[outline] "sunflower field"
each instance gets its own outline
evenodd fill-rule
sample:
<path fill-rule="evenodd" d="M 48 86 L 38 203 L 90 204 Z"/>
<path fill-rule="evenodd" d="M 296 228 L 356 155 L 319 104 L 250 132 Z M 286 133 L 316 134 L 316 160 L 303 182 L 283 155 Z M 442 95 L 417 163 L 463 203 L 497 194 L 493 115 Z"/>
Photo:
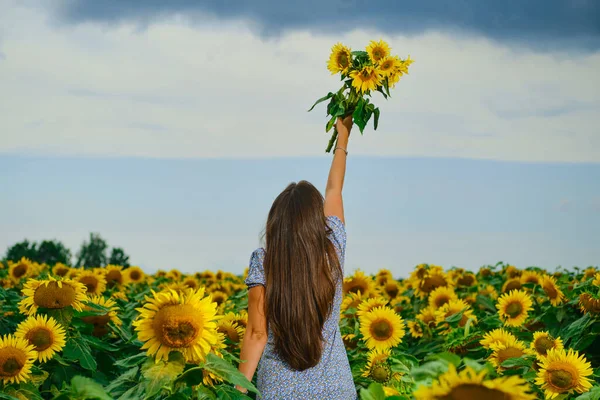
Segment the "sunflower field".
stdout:
<path fill-rule="evenodd" d="M 427 264 L 417 265 L 409 277 L 400 280 L 387 270 L 380 270 L 374 277 L 357 270 L 343 281 L 345 295 L 340 312 L 340 328 L 347 350 L 359 398 L 368 400 L 391 399 L 600 399 L 600 273 L 596 268 L 548 271 L 535 267 L 521 269 L 502 263 L 482 267 L 476 272 Z M 60 264 L 50 266 L 23 260 L 0 264 L 0 399 L 170 399 L 245 399 L 258 397 L 256 387 L 237 371 L 239 352 L 246 325 L 247 290 L 243 277 L 219 270 L 185 274 L 175 270 L 146 274 L 141 268 L 110 265 L 99 268 L 79 269 Z M 235 389 L 235 384 L 250 389 L 247 396 Z"/>

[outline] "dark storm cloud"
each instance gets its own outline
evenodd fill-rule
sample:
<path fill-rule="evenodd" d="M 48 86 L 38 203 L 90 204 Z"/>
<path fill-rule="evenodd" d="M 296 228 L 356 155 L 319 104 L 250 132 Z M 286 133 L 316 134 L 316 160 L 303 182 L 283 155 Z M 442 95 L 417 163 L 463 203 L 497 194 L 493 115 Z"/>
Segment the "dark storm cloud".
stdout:
<path fill-rule="evenodd" d="M 544 47 L 569 46 L 600 49 L 600 0 L 359 0 L 302 0 L 296 1 L 264 0 L 73 0 L 59 10 L 61 18 L 70 22 L 90 21 L 113 22 L 124 20 L 150 21 L 160 17 L 176 13 L 188 14 L 192 19 L 197 12 L 208 12 L 222 18 L 248 17 L 261 23 L 262 34 L 269 35 L 277 34 L 289 28 L 308 28 L 320 31 L 344 30 L 355 26 L 380 29 L 388 33 L 418 33 L 430 29 L 468 30 L 497 40 L 522 42 Z"/>

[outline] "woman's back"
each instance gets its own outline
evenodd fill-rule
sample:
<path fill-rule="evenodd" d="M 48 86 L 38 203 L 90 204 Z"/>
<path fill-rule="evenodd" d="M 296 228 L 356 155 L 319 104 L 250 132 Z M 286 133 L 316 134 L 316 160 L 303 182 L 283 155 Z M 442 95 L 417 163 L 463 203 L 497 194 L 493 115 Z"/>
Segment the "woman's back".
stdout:
<path fill-rule="evenodd" d="M 343 296 L 342 287 L 343 275 L 337 276 L 335 294 L 329 317 L 325 321 L 323 327 L 323 350 L 321 358 L 317 365 L 302 371 L 294 370 L 276 354 L 272 330 L 268 328 L 268 340 L 259 363 L 257 385 L 263 399 L 338 399 L 343 400 L 356 399 L 356 394 L 349 363 L 339 329 L 340 308 Z M 337 216 L 330 216 L 325 219 L 332 232 L 327 237 L 333 244 L 343 270 L 346 245 L 346 235 L 345 226 Z M 254 251 L 251 257 L 248 275 L 246 282 L 249 288 L 259 285 L 266 285 L 265 273 L 263 265 L 265 254 L 265 250 L 261 248 Z M 295 332 L 289 332 L 290 337 Z"/>

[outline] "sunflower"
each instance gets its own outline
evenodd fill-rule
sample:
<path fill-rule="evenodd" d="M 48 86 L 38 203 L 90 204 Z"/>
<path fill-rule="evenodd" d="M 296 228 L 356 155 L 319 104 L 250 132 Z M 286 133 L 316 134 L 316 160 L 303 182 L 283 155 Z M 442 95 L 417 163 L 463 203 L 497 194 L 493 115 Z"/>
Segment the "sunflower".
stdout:
<path fill-rule="evenodd" d="M 210 293 L 212 297 L 212 300 L 220 306 L 225 303 L 228 299 L 228 295 L 224 292 L 219 290 L 217 290 Z"/>
<path fill-rule="evenodd" d="M 362 271 L 358 270 L 353 275 L 344 279 L 343 284 L 343 290 L 344 294 L 353 293 L 359 293 L 366 297 L 370 297 L 375 291 L 375 283 L 371 277 L 366 275 Z"/>
<path fill-rule="evenodd" d="M 557 285 L 554 277 L 546 275 L 544 275 L 541 279 L 540 285 L 548 297 L 550 301 L 553 306 L 557 306 L 562 303 L 565 297 L 563 293 Z"/>
<path fill-rule="evenodd" d="M 481 267 L 477 273 L 483 277 L 488 277 L 492 275 L 492 272 L 490 268 L 486 267 Z"/>
<path fill-rule="evenodd" d="M 343 342 L 347 350 L 354 349 L 358 347 L 358 339 L 356 335 L 354 334 L 343 334 L 342 337 Z"/>
<path fill-rule="evenodd" d="M 477 284 L 477 280 L 475 274 L 474 274 L 470 272 L 466 272 L 456 278 L 456 285 L 460 287 L 469 287 L 473 286 Z"/>
<path fill-rule="evenodd" d="M 529 283 L 538 284 L 540 283 L 540 274 L 534 271 L 523 271 L 521 275 L 520 280 L 521 284 L 525 284 Z"/>
<path fill-rule="evenodd" d="M 396 298 L 401 291 L 401 287 L 399 283 L 392 279 L 388 279 L 382 286 L 383 292 L 391 299 L 392 299 Z"/>
<path fill-rule="evenodd" d="M 404 323 L 401 317 L 388 307 L 378 307 L 360 317 L 360 331 L 365 341 L 368 348 L 372 350 L 375 349 L 385 350 L 393 347 L 399 344 L 402 338 L 405 334 L 404 327 Z"/>
<path fill-rule="evenodd" d="M 181 280 L 182 276 L 182 274 L 179 270 L 175 269 L 171 269 L 165 276 L 165 277 L 172 280 L 177 281 Z"/>
<path fill-rule="evenodd" d="M 133 266 L 126 268 L 123 272 L 126 278 L 125 278 L 127 283 L 134 283 L 132 284 L 143 282 L 145 277 L 145 273 L 144 272 L 140 267 L 136 266 Z"/>
<path fill-rule="evenodd" d="M 597 273 L 596 273 L 592 282 L 592 284 L 596 286 L 600 286 L 600 272 L 599 272 Z"/>
<path fill-rule="evenodd" d="M 497 343 L 492 345 L 491 348 L 493 351 L 488 360 L 496 367 L 498 372 L 500 373 L 506 369 L 511 369 L 500 365 L 509 358 L 519 358 L 528 355 L 533 355 L 535 352 L 527 348 L 525 343 L 517 339 L 510 338 L 504 343 Z"/>
<path fill-rule="evenodd" d="M 512 341 L 517 339 L 513 334 L 501 328 L 497 328 L 485 334 L 483 339 L 479 342 L 484 348 L 490 349 L 495 346 L 500 345 L 506 345 Z"/>
<path fill-rule="evenodd" d="M 104 275 L 106 280 L 106 284 L 108 288 L 112 288 L 116 286 L 121 286 L 127 283 L 126 278 L 123 273 L 123 266 L 112 265 L 108 264 L 104 269 Z"/>
<path fill-rule="evenodd" d="M 459 373 L 453 364 L 449 364 L 449 368 L 447 372 L 443 374 L 433 383 L 431 387 L 421 386 L 413 394 L 416 400 L 437 400 L 450 399 L 459 400 L 482 399 L 523 400 L 535 400 L 535 395 L 529 393 L 530 388 L 527 382 L 519 376 L 511 376 L 493 379 L 486 379 L 487 369 L 482 369 L 478 374 L 472 367 L 467 367 Z"/>
<path fill-rule="evenodd" d="M 41 280 L 29 279 L 25 284 L 22 293 L 24 297 L 19 304 L 19 310 L 26 315 L 33 315 L 37 313 L 38 308 L 57 309 L 63 309 L 67 307 L 73 307 L 75 310 L 82 311 L 83 306 L 83 302 L 87 300 L 86 291 L 86 287 L 82 283 L 67 279 L 58 280 L 49 275 L 48 280 Z"/>
<path fill-rule="evenodd" d="M 391 271 L 387 269 L 382 269 L 380 270 L 379 270 L 375 277 L 375 280 L 378 286 L 384 286 L 389 280 L 393 280 L 393 275 Z"/>
<path fill-rule="evenodd" d="M 430 292 L 428 302 L 430 307 L 434 309 L 438 309 L 447 303 L 452 300 L 458 300 L 458 297 L 452 288 L 447 286 L 443 287 L 439 287 Z"/>
<path fill-rule="evenodd" d="M 510 278 L 515 278 L 520 276 L 522 272 L 522 271 L 512 265 L 507 265 L 503 272 Z"/>
<path fill-rule="evenodd" d="M 413 281 L 415 292 L 420 298 L 426 298 L 434 289 L 441 287 L 446 287 L 450 286 L 451 279 L 444 272 L 442 268 L 438 266 L 430 266 L 421 274 L 417 274 Z"/>
<path fill-rule="evenodd" d="M 435 327 L 436 323 L 436 310 L 430 307 L 426 307 L 420 311 L 416 318 L 421 321 L 427 326 L 432 327 L 430 328 Z"/>
<path fill-rule="evenodd" d="M 600 314 L 600 298 L 589 293 L 582 293 L 579 297 L 579 304 L 580 308 L 583 313 Z"/>
<path fill-rule="evenodd" d="M 117 299 L 122 300 L 126 302 L 128 301 L 128 298 L 126 293 L 120 290 L 117 290 L 112 293 L 110 297 L 113 299 Z"/>
<path fill-rule="evenodd" d="M 26 278 L 34 273 L 34 266 L 32 262 L 28 259 L 23 256 L 19 261 L 14 263 L 9 261 L 9 275 L 8 275 L 13 282 L 18 283 L 21 279 Z"/>
<path fill-rule="evenodd" d="M 582 280 L 585 280 L 589 279 L 594 278 L 597 271 L 595 267 L 588 267 L 584 272 L 584 274 Z"/>
<path fill-rule="evenodd" d="M 225 338 L 234 344 L 238 344 L 242 342 L 245 330 L 236 323 L 231 320 L 220 319 L 217 323 L 217 328 L 218 332 L 223 333 Z"/>
<path fill-rule="evenodd" d="M 216 314 L 217 305 L 209 295 L 205 297 L 204 287 L 196 290 L 189 289 L 185 292 L 179 293 L 171 290 L 157 293 L 152 291 L 153 297 L 146 296 L 144 307 L 136 309 L 140 314 L 137 320 L 133 322 L 139 339 L 144 343 L 141 349 L 147 349 L 149 355 L 155 355 L 157 360 L 168 359 L 168 354 L 172 351 L 180 351 L 188 362 L 201 362 L 205 360 L 206 355 L 219 340 L 219 336 L 217 331 Z"/>
<path fill-rule="evenodd" d="M 479 290 L 479 294 L 482 296 L 487 296 L 494 300 L 497 299 L 498 295 L 498 294 L 494 286 L 490 285 L 486 285 L 485 287 Z"/>
<path fill-rule="evenodd" d="M 87 289 L 87 295 L 101 295 L 106 288 L 106 279 L 104 275 L 93 271 L 86 270 L 81 272 L 75 279 L 77 281 L 85 285 Z"/>
<path fill-rule="evenodd" d="M 391 379 L 393 375 L 389 364 L 387 361 L 391 354 L 389 350 L 374 349 L 368 353 L 367 363 L 363 372 L 362 376 L 370 378 L 376 382 L 384 384 L 388 383 Z"/>
<path fill-rule="evenodd" d="M 350 72 L 350 76 L 352 79 L 352 86 L 360 93 L 367 93 L 372 90 L 376 90 L 381 84 L 382 77 L 381 73 L 377 67 L 368 66 L 364 66 L 361 70 L 353 70 Z"/>
<path fill-rule="evenodd" d="M 181 284 L 186 287 L 193 289 L 198 289 L 201 285 L 198 280 L 194 277 L 190 276 L 191 277 L 186 277 L 182 282 Z"/>
<path fill-rule="evenodd" d="M 528 312 L 533 308 L 532 305 L 533 303 L 531 298 L 525 291 L 519 290 L 512 290 L 510 293 L 506 293 L 499 297 L 498 302 L 496 305 L 499 311 L 499 316 L 506 326 L 522 326 L 528 316 Z"/>
<path fill-rule="evenodd" d="M 92 334 L 97 337 L 101 337 L 107 334 L 110 330 L 108 324 L 110 322 L 117 326 L 121 326 L 122 322 L 118 315 L 119 308 L 115 301 L 111 299 L 106 299 L 102 296 L 90 296 L 87 304 L 94 304 L 108 309 L 108 312 L 105 314 L 82 317 L 83 321 L 88 324 L 93 325 L 93 330 Z M 84 308 L 87 310 L 94 310 L 89 305 Z"/>
<path fill-rule="evenodd" d="M 332 75 L 340 72 L 346 75 L 349 69 L 352 64 L 352 58 L 351 49 L 347 47 L 340 43 L 338 43 L 333 46 L 331 50 L 331 54 L 329 59 L 327 65 L 328 70 L 331 71 Z"/>
<path fill-rule="evenodd" d="M 374 64 L 378 63 L 383 60 L 390 55 L 391 48 L 385 41 L 381 40 L 378 42 L 371 40 L 370 44 L 367 46 L 366 50 L 372 63 Z"/>
<path fill-rule="evenodd" d="M 517 290 L 521 289 L 522 285 L 521 284 L 520 278 L 516 278 L 508 279 L 503 285 L 501 291 L 504 293 L 510 292 L 512 290 Z"/>
<path fill-rule="evenodd" d="M 420 321 L 414 320 L 416 321 L 409 321 L 407 322 L 407 326 L 412 337 L 415 338 L 419 338 L 424 336 L 423 328 L 419 322 Z"/>
<path fill-rule="evenodd" d="M 56 263 L 52 269 L 52 273 L 56 276 L 58 276 L 63 277 L 67 275 L 70 270 L 70 267 L 61 263 Z"/>
<path fill-rule="evenodd" d="M 358 307 L 356 314 L 359 317 L 369 312 L 378 307 L 387 306 L 388 302 L 385 298 L 379 297 L 373 297 L 375 298 L 366 299 L 361 302 Z"/>
<path fill-rule="evenodd" d="M 464 327 L 469 319 L 473 319 L 473 322 L 477 322 L 477 318 L 468 304 L 463 300 L 451 300 L 436 311 L 436 322 L 438 326 L 445 328 L 445 330 L 441 333 L 448 334 L 452 329 L 450 323 L 446 322 L 446 319 L 461 312 L 462 312 L 462 316 L 458 324 L 460 327 Z"/>
<path fill-rule="evenodd" d="M 400 67 L 401 61 L 397 56 L 387 56 L 380 60 L 378 66 L 382 76 L 387 77 L 395 73 L 396 69 Z"/>
<path fill-rule="evenodd" d="M 65 330 L 54 318 L 43 315 L 29 317 L 18 325 L 15 333 L 15 337 L 25 339 L 28 343 L 34 347 L 37 353 L 37 357 L 40 362 L 45 362 L 51 359 L 55 353 L 62 351 L 66 343 L 65 338 Z"/>
<path fill-rule="evenodd" d="M 538 357 L 544 357 L 550 349 L 564 349 L 562 340 L 558 337 L 554 337 L 547 332 L 542 331 L 538 331 L 533 333 L 533 339 L 529 347 L 536 352 Z"/>
<path fill-rule="evenodd" d="M 535 382 L 545 393 L 546 399 L 552 399 L 561 394 L 566 394 L 575 392 L 580 393 L 588 392 L 594 383 L 587 377 L 594 374 L 591 365 L 582 354 L 581 357 L 578 352 L 571 349 L 567 352 L 563 349 L 550 349 L 547 353 L 546 357 L 540 359 L 540 367 Z"/>
<path fill-rule="evenodd" d="M 13 335 L 6 335 L 0 338 L 0 382 L 5 384 L 26 382 L 30 377 L 31 370 L 33 363 L 37 356 L 34 346 L 30 344 L 23 338 L 18 338 Z"/>

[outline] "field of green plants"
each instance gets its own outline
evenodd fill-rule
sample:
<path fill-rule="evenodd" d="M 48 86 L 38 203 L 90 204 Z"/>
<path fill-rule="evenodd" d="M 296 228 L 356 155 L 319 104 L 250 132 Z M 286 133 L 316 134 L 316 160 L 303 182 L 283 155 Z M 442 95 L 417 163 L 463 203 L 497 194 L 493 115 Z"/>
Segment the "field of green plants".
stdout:
<path fill-rule="evenodd" d="M 427 264 L 416 265 L 410 276 L 402 279 L 385 269 L 372 276 L 356 271 L 345 279 L 340 326 L 351 365 L 357 392 L 361 399 L 593 399 L 600 400 L 600 272 L 595 268 L 549 271 L 536 267 L 522 268 L 502 263 L 482 267 L 476 272 Z M 96 268 L 74 268 L 63 264 L 45 265 L 23 259 L 0 264 L 0 399 L 182 399 L 244 399 L 257 397 L 257 388 L 237 371 L 238 359 L 247 321 L 247 290 L 243 277 L 220 271 L 204 271 L 192 275 L 173 270 L 148 275 L 141 268 L 112 265 Z M 235 390 L 235 384 L 249 388 L 249 396 Z"/>

